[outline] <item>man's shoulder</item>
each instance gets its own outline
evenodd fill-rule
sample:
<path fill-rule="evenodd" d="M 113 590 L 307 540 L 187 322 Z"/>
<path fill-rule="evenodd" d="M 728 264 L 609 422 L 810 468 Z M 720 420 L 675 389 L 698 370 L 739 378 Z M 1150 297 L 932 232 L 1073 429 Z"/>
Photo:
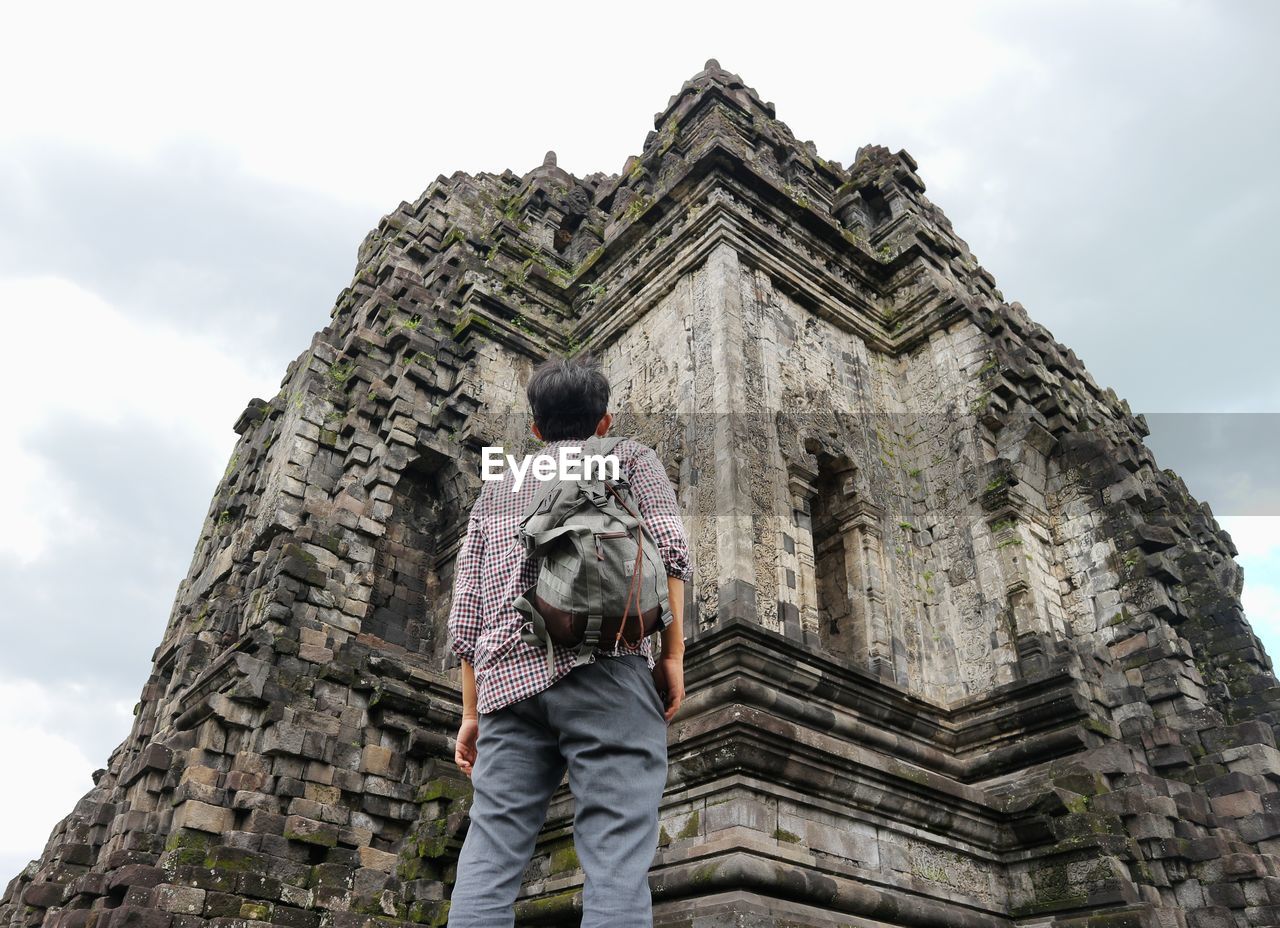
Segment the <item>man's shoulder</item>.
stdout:
<path fill-rule="evenodd" d="M 619 438 L 613 448 L 620 454 L 634 455 L 648 452 L 652 453 L 654 450 L 651 446 L 631 436 L 624 436 Z"/>
<path fill-rule="evenodd" d="M 629 435 L 618 440 L 612 450 L 623 464 L 628 464 L 645 455 L 656 455 L 655 449 Z"/>
<path fill-rule="evenodd" d="M 659 474 L 666 476 L 668 480 L 672 479 L 667 464 L 654 448 L 636 439 L 628 437 L 619 441 L 615 447 L 622 469 L 629 479 L 639 480 L 642 473 L 646 481 Z"/>

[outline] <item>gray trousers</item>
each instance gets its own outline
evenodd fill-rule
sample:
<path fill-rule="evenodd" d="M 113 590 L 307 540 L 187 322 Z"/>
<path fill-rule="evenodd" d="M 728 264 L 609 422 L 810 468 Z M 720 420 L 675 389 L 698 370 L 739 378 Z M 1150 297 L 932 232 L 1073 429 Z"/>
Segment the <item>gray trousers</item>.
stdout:
<path fill-rule="evenodd" d="M 667 724 L 661 699 L 643 654 L 597 655 L 595 661 L 574 668 L 547 689 L 478 717 L 477 756 L 471 778 L 474 796 L 448 913 L 448 928 L 509 928 L 514 925 L 513 907 L 551 799 L 567 768 L 575 806 L 573 841 L 584 875 L 582 928 L 652 928 L 652 905 L 647 875 L 656 854 L 659 804 L 667 781 Z"/>

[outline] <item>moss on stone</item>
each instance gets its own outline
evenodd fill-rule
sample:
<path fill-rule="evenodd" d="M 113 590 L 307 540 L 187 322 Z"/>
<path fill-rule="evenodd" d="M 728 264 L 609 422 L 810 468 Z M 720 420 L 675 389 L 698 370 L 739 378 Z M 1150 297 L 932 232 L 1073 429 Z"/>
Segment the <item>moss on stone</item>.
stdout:
<path fill-rule="evenodd" d="M 445 855 L 449 848 L 451 836 L 448 832 L 448 821 L 447 817 L 430 820 L 424 823 L 416 834 L 413 844 L 415 856 L 419 858 L 438 858 Z"/>
<path fill-rule="evenodd" d="M 481 316 L 472 314 L 468 314 L 456 324 L 452 331 L 452 336 L 456 339 L 469 328 L 476 328 L 490 333 L 494 331 L 494 327 L 490 321 Z"/>
<path fill-rule="evenodd" d="M 403 882 L 408 882 L 431 877 L 433 869 L 429 862 L 416 856 L 407 859 L 403 859 L 397 864 L 396 874 Z"/>
<path fill-rule="evenodd" d="M 552 873 L 572 872 L 580 869 L 580 862 L 574 845 L 572 843 L 552 851 L 550 858 L 550 869 Z"/>
<path fill-rule="evenodd" d="M 572 276 L 577 277 L 586 269 L 592 265 L 604 252 L 605 248 L 602 244 L 586 254 L 583 258 L 574 268 L 572 272 Z"/>
<path fill-rule="evenodd" d="M 310 567 L 314 567 L 318 564 L 317 557 L 304 549 L 300 545 L 293 543 L 289 543 L 284 546 L 282 553 L 283 557 L 287 559 L 292 558 L 297 558 L 301 560 Z"/>
<path fill-rule="evenodd" d="M 265 867 L 254 859 L 254 855 L 237 848 L 224 847 L 219 845 L 211 848 L 202 861 L 202 866 L 206 869 L 228 873 L 263 872 Z"/>
<path fill-rule="evenodd" d="M 628 220 L 635 220 L 646 211 L 651 204 L 652 200 L 648 195 L 641 193 L 629 202 L 624 214 Z"/>
<path fill-rule="evenodd" d="M 775 839 L 790 843 L 797 843 L 801 841 L 800 836 L 780 827 L 776 827 L 773 834 Z"/>
<path fill-rule="evenodd" d="M 241 903 L 239 917 L 245 919 L 267 922 L 271 921 L 272 907 L 268 904 L 245 901 Z"/>
<path fill-rule="evenodd" d="M 1090 797 L 1083 795 L 1078 795 L 1064 800 L 1064 805 L 1070 812 L 1078 814 L 1087 812 L 1090 802 Z"/>
<path fill-rule="evenodd" d="M 438 928 L 447 924 L 450 905 L 449 900 L 423 900 L 414 902 L 408 907 L 407 920 L 414 923 L 426 925 L 432 928 Z"/>
<path fill-rule="evenodd" d="M 389 917 L 383 908 L 383 901 L 380 894 L 374 894 L 362 894 L 353 899 L 350 905 L 349 911 L 360 914 L 373 916 L 373 922 L 381 921 L 388 922 L 405 920 L 408 914 L 408 908 L 402 901 L 395 904 L 396 914 Z"/>
<path fill-rule="evenodd" d="M 470 798 L 472 791 L 470 784 L 455 777 L 445 776 L 440 776 L 427 781 L 421 786 L 415 801 L 421 803 L 441 798 L 454 799 L 465 799 Z"/>
<path fill-rule="evenodd" d="M 190 628 L 191 631 L 197 631 L 203 628 L 210 613 L 210 606 L 207 600 L 202 605 L 201 610 L 191 623 Z"/>
<path fill-rule="evenodd" d="M 690 817 L 677 836 L 679 838 L 693 837 L 699 834 L 700 819 L 698 810 L 695 809 Z"/>
<path fill-rule="evenodd" d="M 336 843 L 336 835 L 328 830 L 315 833 L 302 833 L 293 831 L 289 829 L 285 829 L 282 836 L 288 840 L 292 840 L 329 847 L 334 847 Z"/>
<path fill-rule="evenodd" d="M 1114 726 L 1105 720 L 1093 718 L 1089 718 L 1080 723 L 1085 729 L 1110 738 L 1116 737 L 1116 732 Z"/>
<path fill-rule="evenodd" d="M 179 829 L 169 835 L 165 844 L 165 851 L 171 853 L 171 860 L 177 865 L 203 866 L 211 848 L 215 846 L 215 837 L 209 834 L 189 829 Z"/>
<path fill-rule="evenodd" d="M 721 861 L 713 861 L 695 868 L 690 877 L 690 881 L 692 885 L 706 884 L 711 883 L 721 864 Z"/>
<path fill-rule="evenodd" d="M 544 897 L 516 902 L 515 911 L 518 923 L 546 921 L 555 916 L 562 916 L 580 908 L 581 890 L 576 888 L 563 891 Z"/>

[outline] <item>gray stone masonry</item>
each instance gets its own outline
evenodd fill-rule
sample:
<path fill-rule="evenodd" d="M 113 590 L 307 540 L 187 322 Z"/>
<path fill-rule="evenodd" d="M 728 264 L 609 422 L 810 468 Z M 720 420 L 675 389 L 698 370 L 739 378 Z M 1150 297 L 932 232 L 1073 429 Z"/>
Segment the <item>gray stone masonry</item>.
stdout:
<path fill-rule="evenodd" d="M 1143 444 L 1147 424 L 997 286 L 931 201 L 909 153 L 868 145 L 847 169 L 797 139 L 742 79 L 710 61 L 673 96 L 621 173 L 573 177 L 548 157 L 525 175 L 456 172 L 386 215 L 360 246 L 354 279 L 270 400 L 252 399 L 234 427 L 240 438 L 212 501 L 128 735 L 0 902 L 0 925 L 60 928 L 364 928 L 445 924 L 471 787 L 451 761 L 461 705 L 458 670 L 446 636 L 453 561 L 479 481 L 479 448 L 532 451 L 522 385 L 548 351 L 595 350 L 614 385 L 616 430 L 652 444 L 669 467 L 693 544 L 695 579 L 686 589 L 686 702 L 670 729 L 671 768 L 652 880 L 657 926 L 955 926 L 959 928 L 1239 928 L 1280 925 L 1280 766 L 1277 679 L 1240 606 L 1242 575 L 1231 538 Z M 577 925 L 583 880 L 572 842 L 573 799 L 565 782 L 554 799 L 516 908 L 519 925 Z"/>

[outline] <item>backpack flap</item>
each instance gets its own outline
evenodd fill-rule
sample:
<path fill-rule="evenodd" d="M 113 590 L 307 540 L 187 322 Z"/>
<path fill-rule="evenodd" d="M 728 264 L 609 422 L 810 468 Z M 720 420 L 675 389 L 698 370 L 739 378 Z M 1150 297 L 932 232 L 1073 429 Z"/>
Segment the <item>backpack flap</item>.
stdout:
<path fill-rule="evenodd" d="M 521 638 L 531 645 L 547 647 L 548 675 L 554 674 L 554 644 L 577 649 L 575 665 L 586 663 L 603 639 L 611 647 L 624 636 L 629 644 L 638 631 L 641 638 L 670 624 L 666 574 L 655 540 L 629 500 L 631 490 L 627 481 L 592 479 L 555 481 L 533 498 L 522 520 L 519 536 L 529 554 L 541 558 L 536 582 L 515 599 L 513 606 L 530 619 L 521 630 Z M 583 449 L 591 453 L 607 453 L 618 440 L 592 438 Z"/>
<path fill-rule="evenodd" d="M 585 607 L 586 621 L 575 665 L 585 663 L 598 640 L 603 618 L 603 606 L 598 570 L 578 568 L 594 556 L 587 553 L 592 535 L 589 527 L 569 525 L 547 530 L 555 535 L 542 559 L 537 581 L 514 600 L 513 606 L 531 619 L 521 630 L 521 639 L 535 646 L 547 646 L 548 676 L 554 675 L 554 643 L 558 640 L 564 647 L 576 645 L 574 604 Z"/>

